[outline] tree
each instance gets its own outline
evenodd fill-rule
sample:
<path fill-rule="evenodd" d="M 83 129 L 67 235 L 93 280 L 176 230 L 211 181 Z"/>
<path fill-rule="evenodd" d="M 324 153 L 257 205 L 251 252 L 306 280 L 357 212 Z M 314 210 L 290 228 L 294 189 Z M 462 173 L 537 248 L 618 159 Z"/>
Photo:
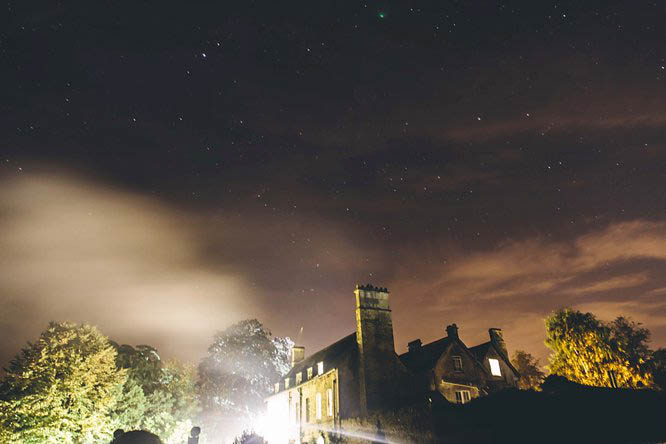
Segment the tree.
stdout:
<path fill-rule="evenodd" d="M 513 365 L 520 375 L 518 387 L 523 390 L 538 390 L 544 379 L 544 374 L 540 369 L 540 364 L 538 359 L 537 359 L 529 353 L 520 350 L 516 350 L 511 361 Z"/>
<path fill-rule="evenodd" d="M 649 337 L 649 332 L 638 325 L 621 317 L 608 324 L 597 319 L 593 314 L 567 309 L 560 309 L 549 316 L 546 320 L 547 339 L 546 344 L 552 351 L 550 358 L 550 370 L 552 374 L 563 376 L 572 381 L 587 385 L 605 387 L 621 387 L 638 388 L 652 385 L 652 378 L 646 359 L 646 342 Z"/>
<path fill-rule="evenodd" d="M 637 369 L 646 367 L 646 363 L 650 360 L 652 354 L 647 344 L 650 337 L 650 331 L 640 326 L 641 325 L 623 317 L 619 317 L 612 321 L 609 326 L 611 331 L 611 340 L 615 347 L 622 355 L 627 362 L 629 366 Z"/>
<path fill-rule="evenodd" d="M 127 369 L 129 377 L 135 380 L 142 388 L 146 394 L 150 394 L 159 384 L 162 365 L 162 360 L 157 349 L 149 345 L 138 345 L 134 347 L 126 344 L 122 345 L 112 342 L 117 351 L 117 367 Z"/>
<path fill-rule="evenodd" d="M 195 368 L 173 361 L 163 362 L 157 350 L 149 345 L 134 346 L 113 344 L 118 351 L 117 365 L 128 373 L 128 377 L 119 395 L 118 407 L 111 414 L 114 429 L 119 428 L 126 430 L 145 429 L 164 437 L 166 442 L 184 442 L 184 436 L 192 425 L 192 420 L 198 412 L 198 403 L 195 384 Z"/>
<path fill-rule="evenodd" d="M 196 372 L 193 366 L 183 364 L 174 360 L 165 362 L 161 369 L 157 387 L 147 397 L 147 403 L 146 418 L 142 425 L 145 428 L 159 434 L 164 437 L 167 443 L 176 442 L 180 443 L 184 441 L 185 435 L 192 426 L 192 421 L 198 413 L 198 398 L 196 392 Z"/>
<path fill-rule="evenodd" d="M 265 397 L 270 393 L 274 383 L 289 370 L 289 352 L 294 343 L 288 338 L 272 337 L 270 332 L 256 319 L 239 322 L 216 334 L 208 350 L 208 354 L 201 362 L 198 369 L 201 407 L 207 414 L 205 419 L 207 430 L 215 430 L 214 434 L 221 437 L 222 429 L 232 436 L 252 427 L 252 422 L 263 410 Z"/>
<path fill-rule="evenodd" d="M 107 339 L 94 326 L 51 322 L 35 344 L 29 344 L 10 364 L 0 389 L 3 413 L 0 417 L 4 431 L 0 433 L 10 437 L 6 442 L 39 443 L 67 443 L 90 442 L 107 439 L 111 431 L 107 415 L 116 403 L 119 389 L 126 380 L 126 371 L 116 369 L 116 352 Z"/>
<path fill-rule="evenodd" d="M 242 434 L 234 439 L 233 444 L 264 444 L 265 440 L 260 436 L 252 432 L 244 431 Z"/>
<path fill-rule="evenodd" d="M 651 360 L 652 365 L 654 373 L 654 380 L 655 384 L 658 388 L 662 390 L 666 390 L 666 348 L 661 348 L 653 352 Z"/>

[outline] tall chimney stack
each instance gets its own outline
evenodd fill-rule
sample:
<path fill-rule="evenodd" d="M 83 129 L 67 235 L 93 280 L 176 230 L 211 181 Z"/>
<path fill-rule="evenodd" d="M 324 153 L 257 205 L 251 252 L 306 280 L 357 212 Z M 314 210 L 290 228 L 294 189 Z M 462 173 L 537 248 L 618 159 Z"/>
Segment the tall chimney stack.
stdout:
<path fill-rule="evenodd" d="M 422 346 L 422 342 L 419 338 L 415 340 L 408 343 L 408 351 L 411 352 L 417 352 L 421 350 Z"/>
<path fill-rule="evenodd" d="M 355 290 L 356 304 L 356 318 L 357 324 L 356 337 L 360 353 L 360 376 L 359 381 L 361 414 L 366 415 L 368 411 L 377 409 L 382 406 L 387 388 L 393 385 L 390 380 L 391 371 L 395 366 L 396 357 L 395 352 L 391 309 L 389 305 L 389 289 L 377 287 L 368 284 L 364 286 L 357 285 Z"/>
<path fill-rule="evenodd" d="M 504 355 L 504 356 L 508 358 L 508 353 L 505 341 L 504 340 L 502 330 L 499 328 L 489 328 L 489 336 L 491 341 Z"/>
<path fill-rule="evenodd" d="M 446 327 L 447 336 L 449 337 L 458 339 L 459 338 L 458 327 L 455 323 L 451 324 Z"/>
<path fill-rule="evenodd" d="M 292 368 L 297 364 L 303 361 L 305 356 L 304 346 L 294 346 L 291 351 L 291 360 L 290 358 Z"/>

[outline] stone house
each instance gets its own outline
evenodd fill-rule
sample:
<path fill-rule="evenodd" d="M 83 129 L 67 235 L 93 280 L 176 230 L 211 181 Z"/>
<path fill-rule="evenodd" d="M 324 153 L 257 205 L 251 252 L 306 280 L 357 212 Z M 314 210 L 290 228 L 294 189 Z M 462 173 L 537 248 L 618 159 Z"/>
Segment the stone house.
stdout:
<path fill-rule="evenodd" d="M 474 398 L 517 385 L 519 374 L 510 362 L 501 330 L 497 328 L 489 329 L 490 341 L 468 348 L 459 337 L 457 324 L 453 324 L 446 327 L 447 336 L 425 345 L 418 339 L 408 344 L 408 352 L 400 355 L 400 359 L 418 382 L 417 386 L 432 396 L 440 396 L 451 403 L 465 403 Z"/>
<path fill-rule="evenodd" d="M 274 393 L 266 399 L 267 415 L 272 425 L 270 443 L 329 442 L 331 436 L 349 428 L 350 419 L 367 418 L 374 412 L 397 409 L 419 403 L 427 399 L 463 403 L 496 390 L 517 385 L 518 374 L 507 358 L 506 346 L 499 329 L 490 329 L 490 341 L 469 349 L 458 337 L 458 327 L 454 324 L 447 327 L 447 337 L 422 346 L 420 339 L 410 342 L 408 353 L 398 356 L 395 350 L 388 289 L 367 285 L 356 287 L 356 331 L 308 357 L 301 346 L 292 349 L 292 367 L 288 374 L 275 383 Z M 360 430 L 351 433 L 357 438 L 374 439 Z"/>

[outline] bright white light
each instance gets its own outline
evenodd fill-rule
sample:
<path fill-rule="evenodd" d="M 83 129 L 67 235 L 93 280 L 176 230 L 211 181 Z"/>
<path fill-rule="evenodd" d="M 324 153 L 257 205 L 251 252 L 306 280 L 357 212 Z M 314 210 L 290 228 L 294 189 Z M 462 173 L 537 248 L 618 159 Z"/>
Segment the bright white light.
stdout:
<path fill-rule="evenodd" d="M 254 424 L 255 431 L 270 443 L 275 444 L 288 443 L 290 433 L 289 410 L 286 406 L 288 406 L 288 392 L 283 392 L 272 397 L 267 402 L 267 406 L 266 413 L 258 418 Z"/>
<path fill-rule="evenodd" d="M 490 368 L 491 370 L 491 374 L 494 376 L 501 376 L 501 372 L 499 362 L 497 359 L 489 359 Z"/>

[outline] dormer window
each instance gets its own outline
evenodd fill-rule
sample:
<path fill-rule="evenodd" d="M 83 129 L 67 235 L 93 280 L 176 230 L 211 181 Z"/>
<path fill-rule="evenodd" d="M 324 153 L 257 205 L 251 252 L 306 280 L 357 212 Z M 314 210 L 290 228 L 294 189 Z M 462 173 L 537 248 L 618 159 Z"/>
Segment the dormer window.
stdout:
<path fill-rule="evenodd" d="M 279 383 L 275 383 L 274 388 L 275 393 L 278 393 L 280 388 L 280 384 Z"/>
<path fill-rule="evenodd" d="M 301 383 L 302 381 L 302 372 L 298 372 L 295 377 L 295 384 L 297 385 Z"/>
<path fill-rule="evenodd" d="M 308 380 L 312 378 L 313 374 L 313 368 L 311 367 L 310 366 L 307 370 L 307 378 Z"/>
<path fill-rule="evenodd" d="M 455 371 L 462 371 L 463 369 L 463 364 L 461 356 L 453 356 L 453 360 L 454 368 Z"/>
<path fill-rule="evenodd" d="M 494 376 L 502 376 L 501 373 L 499 361 L 495 359 L 490 358 L 488 361 L 490 366 L 491 374 Z"/>
<path fill-rule="evenodd" d="M 290 380 L 289 378 L 285 378 L 285 389 L 288 389 L 289 387 Z"/>
<path fill-rule="evenodd" d="M 324 363 L 322 362 L 318 362 L 317 367 L 317 374 L 320 375 L 324 373 Z"/>

